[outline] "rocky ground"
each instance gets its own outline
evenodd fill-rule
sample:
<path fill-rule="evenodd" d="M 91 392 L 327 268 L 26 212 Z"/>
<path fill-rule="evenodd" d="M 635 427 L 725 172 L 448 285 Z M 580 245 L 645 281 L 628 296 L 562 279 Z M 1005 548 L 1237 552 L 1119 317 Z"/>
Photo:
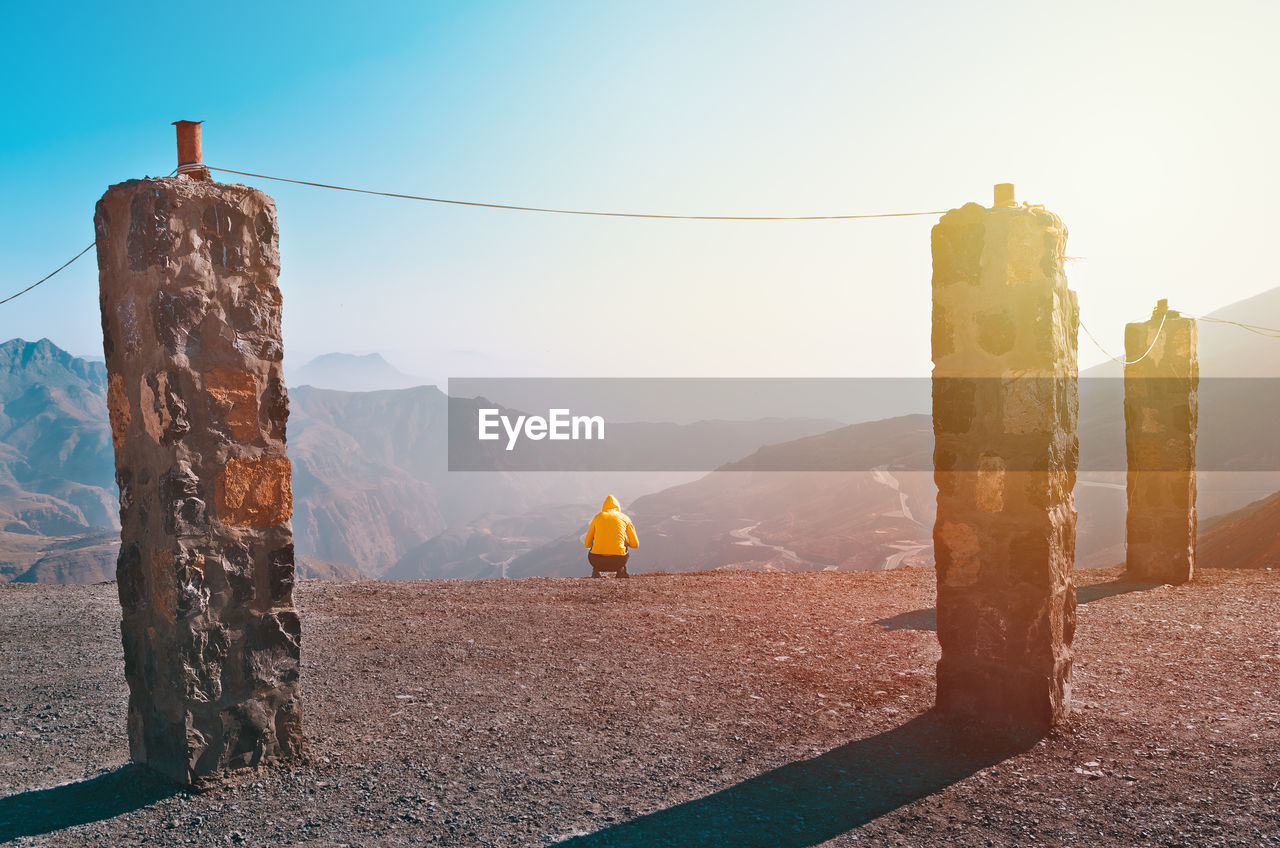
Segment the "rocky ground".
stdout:
<path fill-rule="evenodd" d="M 897 572 L 681 575 L 607 580 L 301 583 L 308 760 L 289 768 L 247 775 L 200 795 L 172 789 L 126 763 L 123 678 L 115 586 L 0 585 L 0 843 L 27 846 L 233 845 L 728 846 L 1280 845 L 1280 571 L 1204 571 L 1187 587 L 1136 587 L 1117 582 L 1118 572 L 1081 572 L 1075 715 L 1065 727 L 1040 740 L 1011 739 L 949 724 L 933 715 L 933 573 L 907 568 Z"/>

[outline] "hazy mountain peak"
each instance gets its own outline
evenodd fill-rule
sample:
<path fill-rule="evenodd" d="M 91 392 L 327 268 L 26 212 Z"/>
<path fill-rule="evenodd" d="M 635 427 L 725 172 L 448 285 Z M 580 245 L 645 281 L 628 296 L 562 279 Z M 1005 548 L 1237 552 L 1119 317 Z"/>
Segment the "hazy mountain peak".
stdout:
<path fill-rule="evenodd" d="M 359 355 L 336 352 L 320 355 L 298 369 L 290 369 L 286 374 L 288 383 L 292 386 L 310 385 L 314 387 L 344 391 L 367 391 L 408 388 L 427 384 L 426 380 L 401 372 L 388 362 L 378 353 Z"/>
<path fill-rule="evenodd" d="M 105 391 L 106 371 L 104 364 L 88 362 L 65 351 L 46 338 L 32 343 L 17 337 L 0 344 L 0 405 L 26 392 L 33 385 L 40 385 L 52 389 L 68 389 L 75 386 L 93 391 Z"/>
<path fill-rule="evenodd" d="M 362 355 L 336 352 L 316 356 L 304 367 L 325 366 L 337 363 L 358 363 L 363 365 L 367 364 L 399 374 L 400 372 L 387 362 L 380 354 L 376 352 Z"/>

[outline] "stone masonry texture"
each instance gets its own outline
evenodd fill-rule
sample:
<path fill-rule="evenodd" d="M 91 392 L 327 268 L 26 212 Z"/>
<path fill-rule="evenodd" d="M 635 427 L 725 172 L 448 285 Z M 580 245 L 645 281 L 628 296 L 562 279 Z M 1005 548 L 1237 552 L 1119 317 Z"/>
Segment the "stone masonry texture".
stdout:
<path fill-rule="evenodd" d="M 1133 363 L 1125 366 L 1125 409 L 1127 461 L 1127 576 L 1138 581 L 1177 584 L 1189 581 L 1194 575 L 1197 526 L 1196 491 L 1196 453 L 1198 410 L 1198 388 L 1197 329 L 1195 320 L 1168 309 L 1162 300 L 1148 321 L 1126 325 L 1126 360 Z"/>
<path fill-rule="evenodd" d="M 933 409 L 938 510 L 934 531 L 937 577 L 937 632 L 943 655 L 938 665 L 937 700 L 940 709 L 974 719 L 1043 732 L 1067 715 L 1070 701 L 1076 599 L 1073 580 L 1076 514 L 1073 495 L 1078 458 L 1077 332 L 1079 307 L 1062 268 L 1067 231 L 1059 217 L 1042 209 L 1012 206 L 992 209 L 970 204 L 946 213 L 933 230 Z"/>
<path fill-rule="evenodd" d="M 300 756 L 302 743 L 299 679 L 300 622 L 293 603 L 292 497 L 284 434 L 289 405 L 282 374 L 281 304 L 276 210 L 270 197 L 252 188 L 179 178 L 133 180 L 108 188 L 95 212 L 102 323 L 122 528 L 117 572 L 129 698 L 128 725 L 131 758 L 179 782 L 194 785 L 221 772 Z"/>

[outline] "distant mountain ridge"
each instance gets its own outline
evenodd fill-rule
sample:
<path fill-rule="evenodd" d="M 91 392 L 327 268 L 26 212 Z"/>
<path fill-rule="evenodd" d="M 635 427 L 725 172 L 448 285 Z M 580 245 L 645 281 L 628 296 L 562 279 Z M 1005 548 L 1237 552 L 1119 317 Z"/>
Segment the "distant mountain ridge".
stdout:
<path fill-rule="evenodd" d="M 1200 528 L 1197 550 L 1197 565 L 1201 567 L 1222 568 L 1280 568 L 1280 492 L 1238 510 L 1203 522 Z"/>
<path fill-rule="evenodd" d="M 904 465 L 920 468 L 921 454 L 932 454 L 931 418 L 926 415 L 914 415 L 848 426 L 784 443 L 766 446 L 695 481 L 647 495 L 624 507 L 639 529 L 641 547 L 634 553 L 632 571 L 775 570 L 872 570 L 927 562 L 936 505 L 931 472 L 895 470 Z M 580 529 L 509 563 L 508 576 L 569 576 L 583 573 L 585 558 Z M 793 471 L 794 467 L 819 468 L 826 458 L 846 458 L 852 450 L 870 471 Z"/>
<path fill-rule="evenodd" d="M 710 569 L 807 570 L 822 568 L 864 570 L 909 564 L 932 564 L 932 527 L 937 495 L 931 471 L 912 470 L 932 467 L 932 418 L 924 413 L 859 424 L 763 448 L 700 479 L 640 498 L 629 511 L 641 534 L 641 548 L 634 553 L 633 571 L 689 571 Z M 1280 501 L 1251 502 L 1280 490 L 1280 472 L 1247 470 L 1275 468 L 1273 415 L 1253 420 L 1210 400 L 1200 405 L 1200 450 L 1220 467 L 1243 469 L 1200 473 L 1199 511 L 1208 528 L 1214 515 L 1240 509 L 1228 524 L 1236 530 L 1216 529 L 1205 535 L 1204 560 L 1240 560 L 1239 549 L 1227 555 L 1235 536 L 1252 539 L 1261 559 L 1271 555 L 1264 542 L 1269 519 L 1280 523 Z M 1109 471 L 1081 471 L 1077 487 L 1077 567 L 1108 567 L 1123 559 L 1126 508 L 1123 391 L 1119 366 L 1109 363 L 1084 371 L 1080 385 L 1080 432 L 1082 467 Z M 1220 377 L 1280 378 L 1280 341 L 1217 322 L 1199 322 L 1199 353 L 1204 395 L 1210 399 L 1224 394 L 1210 382 Z M 506 567 L 510 576 L 582 574 L 585 567 L 578 534 L 574 532 L 519 557 Z M 1215 311 L 1210 317 L 1280 327 L 1279 287 Z M 841 472 L 795 471 L 825 467 L 879 469 Z"/>
<path fill-rule="evenodd" d="M 459 573 L 451 548 L 443 543 L 423 549 L 411 564 L 400 559 L 449 527 L 460 540 L 484 531 L 472 522 L 530 515 L 520 521 L 545 527 L 536 517 L 572 504 L 587 509 L 612 490 L 626 498 L 697 477 L 687 472 L 521 471 L 501 468 L 465 472 L 449 470 L 449 397 L 430 386 L 394 391 L 343 393 L 304 386 L 291 390 L 292 415 L 289 425 L 289 454 L 294 463 L 295 507 L 294 530 L 299 552 L 358 566 L 371 575 L 394 573 L 423 578 Z M 727 462 L 764 443 L 824 432 L 839 422 L 810 419 L 698 422 L 689 425 L 617 424 L 624 433 L 660 432 L 684 449 Z M 496 544 L 508 554 L 522 552 L 551 537 L 517 533 Z M 488 567 L 473 561 L 474 576 L 487 576 Z M 474 407 L 483 401 L 465 398 L 453 402 Z M 495 543 L 491 538 L 470 544 Z"/>
<path fill-rule="evenodd" d="M 351 392 L 359 392 L 409 388 L 427 385 L 430 381 L 401 372 L 376 353 L 357 355 L 342 353 L 330 353 L 316 357 L 298 369 L 286 369 L 286 380 L 290 387 L 303 386 Z"/>
<path fill-rule="evenodd" d="M 452 527 L 456 536 L 498 533 L 498 547 L 510 558 L 567 531 L 564 514 L 578 515 L 610 490 L 627 497 L 694 478 L 689 472 L 577 473 L 494 471 L 450 472 L 448 458 L 448 397 L 434 386 L 354 392 L 293 385 L 288 435 L 293 471 L 295 541 L 300 561 L 331 564 L 313 569 L 316 574 L 381 574 L 396 566 L 407 553 Z M 113 452 L 107 414 L 105 365 L 75 358 L 47 340 L 33 343 L 15 339 L 0 346 L 0 579 L 94 582 L 113 573 L 119 524 Z M 758 422 L 698 422 L 692 425 L 623 425 L 634 430 L 657 427 L 674 435 L 687 448 L 728 462 L 749 446 L 821 432 L 836 423 L 822 420 L 771 420 Z M 407 576 L 435 576 L 439 570 L 457 571 L 445 539 L 432 548 L 444 559 L 418 558 L 416 567 L 405 565 Z M 465 576 L 488 576 L 491 566 L 476 561 Z"/>
<path fill-rule="evenodd" d="M 75 358 L 45 338 L 35 342 L 13 339 L 0 344 L 0 580 L 7 580 L 25 573 L 48 553 L 47 548 L 63 537 L 111 534 L 118 528 L 117 498 L 114 480 L 114 460 L 105 401 L 106 366 Z M 64 556 L 78 557 L 84 565 L 96 562 L 90 553 L 63 551 Z"/>
<path fill-rule="evenodd" d="M 634 425 L 658 428 L 725 469 L 702 476 L 686 473 L 448 471 L 448 397 L 433 385 L 357 392 L 293 384 L 288 449 L 294 468 L 294 530 L 299 556 L 332 563 L 329 573 L 357 567 L 369 574 L 408 578 L 582 574 L 581 532 L 605 492 L 618 494 L 641 528 L 636 570 L 879 568 L 929 561 L 935 492 L 931 472 L 904 470 L 925 467 L 933 439 L 927 413 L 845 427 L 824 420 L 700 421 L 693 425 Z M 73 357 L 49 341 L 0 343 L 0 579 L 66 580 L 113 570 L 113 534 L 118 528 L 113 456 L 106 410 L 104 365 Z M 1118 471 L 1080 476 L 1078 565 L 1107 566 L 1122 558 L 1124 512 L 1123 423 L 1113 381 L 1081 381 L 1081 454 L 1093 449 Z M 1201 474 L 1200 501 L 1208 557 L 1231 538 L 1209 519 L 1249 504 L 1231 523 L 1262 546 L 1277 509 L 1250 503 L 1280 490 L 1280 474 L 1244 471 Z M 1202 375 L 1280 376 L 1280 342 L 1219 323 L 1200 323 Z M 1275 421 L 1241 421 L 1232 410 L 1201 407 L 1201 447 L 1221 453 L 1238 443 L 1245 470 L 1261 461 L 1249 455 L 1249 427 L 1275 428 Z M 1280 288 L 1213 312 L 1214 317 L 1280 327 Z M 380 357 L 334 356 L 368 387 L 387 372 L 411 381 Z M 826 458 L 852 455 L 872 471 L 840 473 L 767 471 L 779 467 L 821 467 Z M 1102 376 L 1103 366 L 1084 375 Z"/>
<path fill-rule="evenodd" d="M 115 530 L 118 526 L 114 463 L 105 397 L 106 366 L 75 358 L 46 339 L 34 342 L 14 338 L 0 345 L 0 579 L 7 579 L 27 569 L 40 555 L 43 537 Z"/>

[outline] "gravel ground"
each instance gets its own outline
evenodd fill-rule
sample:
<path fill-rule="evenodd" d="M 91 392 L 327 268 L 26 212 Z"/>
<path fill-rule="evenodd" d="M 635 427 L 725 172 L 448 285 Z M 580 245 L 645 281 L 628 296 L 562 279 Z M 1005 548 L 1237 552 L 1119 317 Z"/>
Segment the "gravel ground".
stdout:
<path fill-rule="evenodd" d="M 1145 588 L 1119 584 L 1116 570 L 1081 572 L 1075 711 L 1067 725 L 1039 741 L 1001 738 L 981 728 L 951 726 L 931 712 L 935 660 L 933 571 L 909 569 L 880 573 L 726 574 L 640 577 L 629 581 L 548 579 L 474 582 L 303 582 L 297 592 L 304 623 L 306 763 L 240 777 L 201 795 L 175 790 L 126 762 L 125 699 L 115 586 L 0 585 L 0 843 L 28 846 L 238 845 L 731 846 L 1280 845 L 1280 571 L 1207 571 L 1190 586 Z"/>

